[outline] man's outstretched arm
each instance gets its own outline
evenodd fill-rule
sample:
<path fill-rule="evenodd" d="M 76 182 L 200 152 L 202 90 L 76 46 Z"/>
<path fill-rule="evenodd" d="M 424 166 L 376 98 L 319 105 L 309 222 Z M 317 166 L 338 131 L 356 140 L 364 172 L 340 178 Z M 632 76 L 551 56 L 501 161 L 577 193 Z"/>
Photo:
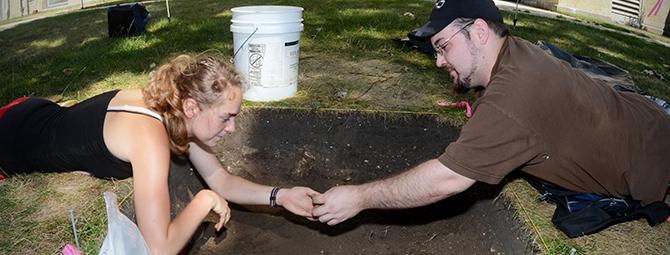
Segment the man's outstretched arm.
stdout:
<path fill-rule="evenodd" d="M 317 195 L 312 198 L 315 205 L 317 205 L 313 211 L 313 216 L 318 217 L 320 221 L 332 225 L 340 223 L 358 214 L 361 210 L 372 209 L 408 208 L 421 206 L 433 203 L 463 191 L 475 183 L 475 180 L 465 177 L 454 172 L 434 158 L 398 175 L 364 184 L 358 185 L 349 185 L 333 187 L 322 195 Z"/>

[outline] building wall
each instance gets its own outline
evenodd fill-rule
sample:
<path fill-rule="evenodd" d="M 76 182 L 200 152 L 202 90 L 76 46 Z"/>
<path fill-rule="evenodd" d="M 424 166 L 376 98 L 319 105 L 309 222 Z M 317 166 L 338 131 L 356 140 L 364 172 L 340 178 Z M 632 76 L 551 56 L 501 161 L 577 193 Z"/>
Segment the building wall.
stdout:
<path fill-rule="evenodd" d="M 4 4 L 0 4 L 0 7 L 6 7 L 6 11 L 5 9 L 0 10 L 3 12 L 0 16 L 0 20 L 21 17 L 41 12 L 62 9 L 76 9 L 82 7 L 82 0 L 0 0 L 0 3 L 4 1 Z M 89 6 L 95 3 L 104 2 L 107 0 L 83 0 L 84 6 Z"/>
<path fill-rule="evenodd" d="M 597 18 L 610 20 L 611 14 L 611 0 L 590 0 L 586 1 L 580 0 L 559 0 L 556 8 L 559 12 L 570 13 L 586 16 L 594 16 Z"/>
<path fill-rule="evenodd" d="M 26 9 L 27 1 L 25 0 L 8 0 L 8 16 L 5 18 L 10 18 L 19 17 L 24 15 L 26 15 L 21 12 Z"/>
<path fill-rule="evenodd" d="M 670 1 L 662 1 L 662 4 L 659 7 L 657 11 L 655 8 L 656 4 L 661 2 L 657 0 L 643 0 L 641 10 L 642 25 L 644 29 L 653 33 L 669 36 L 668 32 L 664 32 L 664 30 L 670 30 L 670 24 L 668 24 L 670 16 L 669 17 L 670 7 Z"/>
<path fill-rule="evenodd" d="M 555 5 L 555 10 L 560 12 L 592 17 L 599 19 L 624 23 L 629 23 L 631 18 L 612 13 L 612 0 L 521 0 L 521 2 L 528 2 L 534 6 L 547 9 L 542 6 L 547 6 L 557 2 Z M 640 8 L 639 17 L 633 18 L 641 28 L 653 33 L 666 35 L 670 37 L 670 1 L 666 0 L 640 0 Z M 652 12 L 655 5 L 660 2 L 659 9 Z"/>
<path fill-rule="evenodd" d="M 559 0 L 519 0 L 519 3 L 526 5 L 535 7 L 548 10 L 555 11 Z"/>
<path fill-rule="evenodd" d="M 66 7 L 69 5 L 79 5 L 81 8 L 81 1 L 75 0 L 35 0 L 40 2 L 41 6 L 39 6 L 43 9 L 58 8 Z"/>
<path fill-rule="evenodd" d="M 9 13 L 8 10 L 8 0 L 0 0 L 0 20 L 2 20 L 7 19 Z"/>
<path fill-rule="evenodd" d="M 8 0 L 10 6 L 9 11 L 9 17 L 7 18 L 12 18 L 24 16 L 28 15 L 32 13 L 38 12 L 44 8 L 39 8 L 40 4 L 38 1 L 44 1 L 42 0 Z"/>

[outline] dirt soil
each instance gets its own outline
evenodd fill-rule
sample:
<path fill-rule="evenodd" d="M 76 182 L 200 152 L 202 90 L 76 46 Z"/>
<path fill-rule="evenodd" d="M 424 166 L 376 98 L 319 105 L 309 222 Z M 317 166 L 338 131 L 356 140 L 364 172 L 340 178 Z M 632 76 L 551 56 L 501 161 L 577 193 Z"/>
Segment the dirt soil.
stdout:
<path fill-rule="evenodd" d="M 215 234 L 212 222 L 205 222 L 195 235 L 185 254 L 527 254 L 533 252 L 511 211 L 500 201 L 495 200 L 502 187 L 482 184 L 477 184 L 465 192 L 432 205 L 408 210 L 368 210 L 345 222 L 333 227 L 294 216 L 283 209 L 264 206 L 233 206 L 232 217 L 225 230 Z M 277 110 L 247 110 L 238 119 L 237 131 L 222 144 L 220 156 L 224 166 L 231 172 L 257 182 L 271 185 L 287 187 L 299 185 L 310 187 L 324 193 L 329 187 L 345 184 L 356 184 L 392 175 L 440 154 L 449 143 L 457 138 L 458 129 L 436 122 L 434 116 Z M 195 193 L 203 187 L 197 175 L 183 162 L 176 162 L 171 170 L 170 185 L 173 211 L 180 211 Z"/>

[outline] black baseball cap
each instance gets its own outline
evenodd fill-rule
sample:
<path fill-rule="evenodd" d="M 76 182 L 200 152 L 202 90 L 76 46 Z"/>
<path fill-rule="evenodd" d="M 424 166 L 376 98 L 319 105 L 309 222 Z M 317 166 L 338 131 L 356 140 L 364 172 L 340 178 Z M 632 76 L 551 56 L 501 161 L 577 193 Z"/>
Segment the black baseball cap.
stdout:
<path fill-rule="evenodd" d="M 408 33 L 408 35 L 421 39 L 428 39 L 443 29 L 457 18 L 481 18 L 492 22 L 503 23 L 502 15 L 492 0 L 437 0 L 431 14 L 428 22 L 422 26 L 415 29 Z"/>

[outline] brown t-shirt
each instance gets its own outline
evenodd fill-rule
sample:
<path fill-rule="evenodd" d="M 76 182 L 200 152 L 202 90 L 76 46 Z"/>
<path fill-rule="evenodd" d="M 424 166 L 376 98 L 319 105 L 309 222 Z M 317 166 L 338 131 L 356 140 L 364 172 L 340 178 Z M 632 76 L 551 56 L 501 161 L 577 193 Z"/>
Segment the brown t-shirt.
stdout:
<path fill-rule="evenodd" d="M 548 55 L 538 47 L 524 40 L 509 36 L 502 48 L 492 72 L 492 77 L 482 96 L 474 103 L 474 115 L 462 129 L 458 140 L 450 144 L 439 158 L 440 162 L 452 170 L 466 177 L 491 184 L 498 184 L 504 176 L 517 169 L 573 191 L 589 192 L 620 197 L 629 196 L 646 204 L 663 199 L 670 177 L 670 117 L 658 106 L 650 100 L 637 94 L 618 92 L 599 80 L 591 79 L 581 71 L 575 70 L 567 63 Z"/>

